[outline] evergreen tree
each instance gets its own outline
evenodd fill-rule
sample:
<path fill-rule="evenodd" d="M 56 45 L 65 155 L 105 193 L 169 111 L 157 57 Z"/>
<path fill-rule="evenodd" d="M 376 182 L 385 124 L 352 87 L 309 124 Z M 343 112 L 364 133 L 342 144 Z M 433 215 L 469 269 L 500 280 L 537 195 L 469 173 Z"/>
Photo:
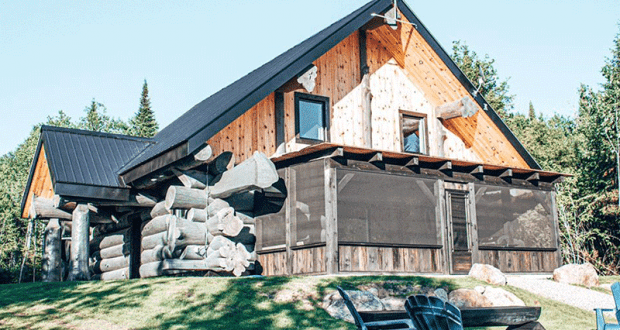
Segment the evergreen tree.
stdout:
<path fill-rule="evenodd" d="M 147 137 L 152 137 L 158 132 L 159 126 L 155 118 L 155 114 L 151 108 L 150 101 L 148 93 L 148 87 L 147 82 L 145 79 L 143 86 L 140 102 L 140 106 L 138 111 L 134 117 L 130 120 L 131 126 L 131 134 L 136 136 Z"/>
<path fill-rule="evenodd" d="M 91 102 L 90 106 L 85 107 L 86 116 L 81 118 L 77 127 L 82 129 L 94 131 L 121 134 L 129 134 L 130 130 L 129 125 L 125 122 L 119 119 L 111 118 L 106 114 L 107 110 L 105 106 L 102 103 L 96 102 L 94 98 Z"/>
<path fill-rule="evenodd" d="M 529 103 L 529 111 L 528 116 L 530 120 L 532 120 L 536 118 L 535 110 L 531 101 Z"/>
<path fill-rule="evenodd" d="M 499 77 L 496 70 L 493 65 L 495 60 L 486 55 L 482 59 L 473 51 L 469 49 L 468 45 L 456 40 L 453 44 L 453 50 L 452 59 L 459 67 L 477 88 L 481 70 L 485 76 L 484 82 L 480 88 L 480 92 L 490 105 L 498 114 L 502 118 L 506 118 L 514 107 L 513 102 L 514 96 L 509 94 L 509 87 L 507 81 L 500 81 Z"/>

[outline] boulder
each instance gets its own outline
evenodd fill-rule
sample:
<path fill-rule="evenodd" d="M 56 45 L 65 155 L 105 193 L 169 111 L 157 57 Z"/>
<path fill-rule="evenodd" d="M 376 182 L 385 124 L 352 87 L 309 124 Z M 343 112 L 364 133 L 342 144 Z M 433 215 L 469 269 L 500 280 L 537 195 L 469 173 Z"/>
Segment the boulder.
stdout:
<path fill-rule="evenodd" d="M 451 291 L 448 296 L 450 302 L 454 304 L 457 308 L 466 307 L 491 307 L 492 305 L 490 301 L 480 293 L 473 289 L 456 289 L 458 290 Z"/>
<path fill-rule="evenodd" d="M 444 301 L 448 301 L 448 294 L 446 290 L 442 288 L 439 288 L 434 290 L 434 295 L 439 298 L 443 300 Z"/>
<path fill-rule="evenodd" d="M 348 290 L 346 291 L 354 305 L 358 311 L 378 311 L 385 310 L 385 306 L 376 296 L 369 292 L 356 290 Z M 342 298 L 337 291 L 333 291 L 333 292 L 325 296 L 323 300 L 323 308 L 333 317 L 354 323 L 353 319 Z"/>
<path fill-rule="evenodd" d="M 486 264 L 480 264 L 476 263 L 470 268 L 469 276 L 479 280 L 481 280 L 493 285 L 497 285 L 501 286 L 506 285 L 507 279 L 505 275 L 498 269 L 490 265 Z"/>
<path fill-rule="evenodd" d="M 404 310 L 405 298 L 389 297 L 384 298 L 379 300 L 383 303 L 384 307 L 385 305 L 385 310 Z"/>
<path fill-rule="evenodd" d="M 490 302 L 492 306 L 525 306 L 525 303 L 515 295 L 503 289 L 486 286 L 483 291 L 482 295 Z"/>
<path fill-rule="evenodd" d="M 553 275 L 553 279 L 557 282 L 582 285 L 587 287 L 598 286 L 599 282 L 598 276 L 596 270 L 593 265 L 588 263 L 582 264 L 568 264 L 558 268 L 554 270 Z"/>

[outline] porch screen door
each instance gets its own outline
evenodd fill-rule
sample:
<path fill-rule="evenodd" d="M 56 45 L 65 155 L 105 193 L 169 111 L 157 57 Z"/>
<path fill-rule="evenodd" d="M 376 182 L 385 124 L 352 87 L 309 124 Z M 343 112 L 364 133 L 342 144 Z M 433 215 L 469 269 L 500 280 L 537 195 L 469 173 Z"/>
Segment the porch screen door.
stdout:
<path fill-rule="evenodd" d="M 468 210 L 468 193 L 464 191 L 446 190 L 446 196 L 448 236 L 450 251 L 451 268 L 450 270 L 451 274 L 468 273 L 472 265 L 471 236 L 471 232 Z"/>

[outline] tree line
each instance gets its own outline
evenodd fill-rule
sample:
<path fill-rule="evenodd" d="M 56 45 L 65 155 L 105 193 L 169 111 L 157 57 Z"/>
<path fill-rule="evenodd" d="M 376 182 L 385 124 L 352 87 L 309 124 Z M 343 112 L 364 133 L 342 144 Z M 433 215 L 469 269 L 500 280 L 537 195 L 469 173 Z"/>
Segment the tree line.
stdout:
<path fill-rule="evenodd" d="M 31 165 L 40 135 L 40 128 L 43 124 L 62 127 L 83 129 L 95 131 L 145 137 L 152 137 L 157 133 L 159 126 L 155 118 L 154 112 L 151 107 L 147 83 L 145 79 L 143 86 L 138 111 L 127 121 L 117 118 L 110 117 L 105 106 L 93 99 L 89 105 L 84 108 L 84 116 L 74 121 L 62 111 L 53 116 L 49 116 L 45 122 L 35 125 L 26 139 L 15 150 L 0 157 L 0 283 L 8 283 L 15 282 L 19 279 L 21 274 L 24 281 L 32 281 L 39 278 L 38 270 L 41 264 L 41 246 L 44 224 L 35 220 L 29 227 L 29 219 L 21 219 L 21 201 Z M 28 237 L 32 237 L 31 249 L 26 251 L 26 241 Z"/>

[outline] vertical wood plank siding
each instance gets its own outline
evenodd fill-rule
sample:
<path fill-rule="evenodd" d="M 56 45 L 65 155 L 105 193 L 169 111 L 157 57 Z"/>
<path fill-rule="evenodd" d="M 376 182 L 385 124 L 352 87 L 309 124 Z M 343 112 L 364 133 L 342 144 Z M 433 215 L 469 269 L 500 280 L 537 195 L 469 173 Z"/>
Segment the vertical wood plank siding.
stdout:
<path fill-rule="evenodd" d="M 276 148 L 275 107 L 275 96 L 273 92 L 270 95 L 251 108 L 221 131 L 206 142 L 213 148 L 214 155 L 217 155 L 225 151 L 230 151 L 234 153 L 236 162 L 238 163 L 246 159 L 252 155 L 254 151 L 260 151 L 270 156 L 275 152 Z"/>
<path fill-rule="evenodd" d="M 41 145 L 41 147 L 36 166 L 33 174 L 31 187 L 24 205 L 24 211 L 22 215 L 23 218 L 27 218 L 33 198 L 33 193 L 40 197 L 51 199 L 54 195 L 54 191 L 48 164 L 45 154 L 45 147 Z"/>
<path fill-rule="evenodd" d="M 289 275 L 287 272 L 287 254 L 285 250 L 281 252 L 262 253 L 258 255 L 258 261 L 263 270 L 261 275 L 268 276 L 274 276 Z"/>
<path fill-rule="evenodd" d="M 443 253 L 441 249 L 406 248 L 402 247 L 377 247 L 361 246 L 339 245 L 339 272 L 363 272 L 396 273 L 445 273 L 442 265 Z"/>
<path fill-rule="evenodd" d="M 493 250 L 481 250 L 478 252 L 479 256 L 479 263 L 490 264 L 504 272 L 510 273 L 511 272 L 530 272 L 534 273 L 543 272 L 551 272 L 559 266 L 557 257 L 559 253 L 558 251 L 515 251 Z"/>

